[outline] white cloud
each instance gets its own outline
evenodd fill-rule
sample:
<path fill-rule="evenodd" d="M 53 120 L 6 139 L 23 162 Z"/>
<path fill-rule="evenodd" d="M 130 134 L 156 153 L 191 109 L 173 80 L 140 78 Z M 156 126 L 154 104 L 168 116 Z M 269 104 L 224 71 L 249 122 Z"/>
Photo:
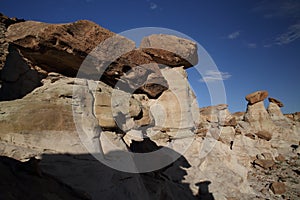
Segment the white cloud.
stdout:
<path fill-rule="evenodd" d="M 150 2 L 150 7 L 148 7 L 152 10 L 154 10 L 158 8 L 158 5 L 156 3 Z"/>
<path fill-rule="evenodd" d="M 257 46 L 257 44 L 255 43 L 249 43 L 247 44 L 248 48 L 256 48 Z"/>
<path fill-rule="evenodd" d="M 262 13 L 265 18 L 272 19 L 279 19 L 284 20 L 282 19 L 288 20 L 291 22 L 285 31 L 283 29 L 282 33 L 276 36 L 270 38 L 266 40 L 264 45 L 263 46 L 267 48 L 271 47 L 275 45 L 285 45 L 293 42 L 299 39 L 300 37 L 300 1 L 298 0 L 264 0 L 257 4 L 257 5 L 253 10 L 254 12 L 258 12 Z"/>
<path fill-rule="evenodd" d="M 240 36 L 241 31 L 236 31 L 232 33 L 227 36 L 228 39 L 235 39 Z"/>
<path fill-rule="evenodd" d="M 265 43 L 263 46 L 266 48 L 273 47 L 271 46 L 277 45 L 281 46 L 282 45 L 286 45 L 295 41 L 299 39 L 300 37 L 300 21 L 299 23 L 289 26 L 289 27 L 286 32 L 284 32 L 276 37 L 271 38 L 265 41 Z"/>
<path fill-rule="evenodd" d="M 232 76 L 227 72 L 222 72 L 215 70 L 207 70 L 204 74 L 201 80 L 200 78 L 201 83 L 202 82 L 206 82 L 206 83 L 210 82 L 223 81 L 228 79 Z"/>
<path fill-rule="evenodd" d="M 300 23 L 296 24 L 295 24 L 289 27 L 287 32 L 284 33 L 275 38 L 275 44 L 280 45 L 288 44 L 300 38 Z"/>

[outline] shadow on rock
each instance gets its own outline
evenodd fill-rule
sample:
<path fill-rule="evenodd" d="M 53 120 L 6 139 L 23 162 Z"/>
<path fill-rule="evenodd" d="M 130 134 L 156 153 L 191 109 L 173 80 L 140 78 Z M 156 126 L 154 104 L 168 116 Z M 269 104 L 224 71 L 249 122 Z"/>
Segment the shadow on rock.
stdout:
<path fill-rule="evenodd" d="M 209 192 L 209 187 L 208 187 L 211 182 L 209 181 L 201 181 L 203 182 L 199 182 L 195 185 L 198 186 L 199 190 L 198 191 L 198 199 L 205 200 L 214 200 L 213 194 Z"/>
<path fill-rule="evenodd" d="M 198 196 L 193 195 L 188 183 L 183 183 L 187 168 L 191 167 L 187 160 L 181 156 L 174 162 L 158 170 L 144 173 L 129 173 L 116 170 L 102 163 L 89 154 L 71 155 L 73 154 L 44 154 L 39 162 L 32 160 L 24 163 L 5 157 L 1 157 L 0 161 L 1 173 L 1 179 L 0 184 L 1 196 L 7 197 L 6 199 L 93 199 L 135 200 L 142 199 L 151 200 L 155 199 L 159 200 L 214 199 L 203 196 L 203 192 L 209 190 L 199 186 L 201 194 Z M 144 153 L 154 151 L 162 148 L 148 138 L 141 142 L 133 141 L 129 148 L 133 152 Z M 104 155 L 107 157 L 121 155 L 117 150 Z M 167 150 L 180 155 L 170 149 Z"/>

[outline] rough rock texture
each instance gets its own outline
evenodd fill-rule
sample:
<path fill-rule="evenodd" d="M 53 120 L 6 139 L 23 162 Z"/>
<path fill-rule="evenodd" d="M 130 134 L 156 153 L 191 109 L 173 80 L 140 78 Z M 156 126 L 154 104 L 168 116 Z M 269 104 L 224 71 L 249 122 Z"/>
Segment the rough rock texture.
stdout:
<path fill-rule="evenodd" d="M 278 105 L 279 107 L 283 107 L 284 105 L 282 102 L 277 99 L 270 97 L 268 99 L 270 103 L 274 103 Z"/>
<path fill-rule="evenodd" d="M 9 52 L 8 50 L 9 48 L 9 44 L 7 40 L 5 35 L 8 27 L 9 26 L 13 24 L 18 23 L 23 21 L 25 21 L 20 19 L 14 18 L 10 18 L 6 16 L 4 16 L 1 12 L 0 15 L 0 77 L 1 77 L 1 72 L 3 68 Z M 0 89 L 2 86 L 2 79 L 0 78 Z"/>
<path fill-rule="evenodd" d="M 258 131 L 258 132 L 254 134 L 256 135 L 260 138 L 268 141 L 272 139 L 272 134 L 269 132 L 265 130 L 261 131 Z"/>
<path fill-rule="evenodd" d="M 167 82 L 161 74 L 159 66 L 155 62 L 152 57 L 140 50 L 133 50 L 123 55 L 111 64 L 108 68 L 104 73 L 101 80 L 107 83 L 112 86 L 115 86 L 121 88 L 130 93 L 142 91 L 148 95 L 153 98 L 157 97 L 164 91 L 168 88 Z"/>
<path fill-rule="evenodd" d="M 198 62 L 197 47 L 196 43 L 189 40 L 177 37 L 177 36 L 161 34 L 151 35 L 142 39 L 140 46 L 144 52 L 150 55 L 156 62 L 170 67 L 183 66 L 186 68 L 196 65 Z"/>
<path fill-rule="evenodd" d="M 14 47 L 10 46 L 9 49 L 9 53 L 6 59 L 5 65 L 1 71 L 0 78 L 2 82 L 2 86 L 0 89 L 0 100 L 9 100 L 21 98 L 30 92 L 37 87 L 42 86 L 41 80 L 45 77 L 45 73 L 36 67 L 32 67 L 31 63 L 23 57 L 19 50 Z"/>
<path fill-rule="evenodd" d="M 187 79 L 187 75 L 183 68 L 167 68 L 162 70 L 162 73 L 168 82 L 170 88 L 166 91 L 151 105 L 150 109 L 154 116 L 155 124 L 158 128 L 163 129 L 190 129 L 194 127 L 199 118 L 199 113 L 194 111 L 198 108 L 195 96 L 189 85 Z"/>
<path fill-rule="evenodd" d="M 250 94 L 248 94 L 245 98 L 249 103 L 250 104 L 256 104 L 254 103 L 260 102 L 262 101 L 268 97 L 268 92 L 266 91 L 258 91 L 254 92 Z"/>
<path fill-rule="evenodd" d="M 34 65 L 37 65 L 46 71 L 51 72 L 57 72 L 66 75 L 75 76 L 79 68 L 85 57 L 100 43 L 115 34 L 99 26 L 92 22 L 84 20 L 81 20 L 74 23 L 66 24 L 49 24 L 32 21 L 28 21 L 11 25 L 8 29 L 6 36 L 8 41 L 20 48 L 24 56 L 32 61 Z"/>
<path fill-rule="evenodd" d="M 21 92 L 33 84 L 38 84 L 15 98 L 21 99 L 0 102 L 0 155 L 11 157 L 20 161 L 4 157 L 0 157 L 0 190 L 5 199 L 19 199 L 28 193 L 36 199 L 202 199 L 299 199 L 300 135 L 299 112 L 282 117 L 278 105 L 271 101 L 267 111 L 263 103 L 267 92 L 259 92 L 249 98 L 246 112 L 231 114 L 225 104 L 199 109 L 194 94 L 189 85 L 187 75 L 184 69 L 190 66 L 184 59 L 195 59 L 196 48 L 194 43 L 171 36 L 160 35 L 150 36 L 143 41 L 149 41 L 147 48 L 134 49 L 134 44 L 125 38 L 109 41 L 93 52 L 79 78 L 72 77 L 80 63 L 75 62 L 85 57 L 75 50 L 77 45 L 81 52 L 89 52 L 93 44 L 84 39 L 80 42 L 80 34 L 90 34 L 90 39 L 100 34 L 98 39 L 105 38 L 109 32 L 90 22 L 80 21 L 72 24 L 52 25 L 35 22 L 20 23 L 9 26 L 9 30 L 20 30 L 8 33 L 15 38 L 11 40 L 10 53 L 6 58 L 3 80 L 15 80 L 12 85 L 18 83 Z M 138 170 L 140 166 L 134 153 L 145 156 L 158 150 L 164 147 L 178 157 L 173 163 L 157 170 L 140 174 L 118 171 L 116 167 L 123 167 L 129 165 Z M 182 57 L 167 52 L 154 50 L 154 44 L 177 48 Z M 161 154 L 141 163 L 152 164 L 157 157 L 163 161 L 170 159 L 170 155 Z M 37 32 L 42 35 L 39 41 L 36 37 L 23 37 L 21 33 L 32 35 L 29 31 Z M 105 74 L 100 80 L 91 75 L 92 69 Z M 35 159 L 22 163 L 32 157 L 40 157 L 39 165 L 31 164 Z M 61 64 L 47 60 L 52 56 L 59 56 Z M 114 47 L 118 49 L 118 53 L 126 52 L 123 56 L 113 57 Z M 152 61 L 165 64 L 170 67 L 161 67 Z M 70 68 L 59 71 L 64 64 Z M 23 81 L 27 80 L 32 79 L 27 86 Z M 9 86 L 9 81 L 5 81 L 4 88 Z M 57 39 L 57 43 L 50 43 L 53 38 Z M 170 40 L 157 43 L 163 38 Z M 119 50 L 118 41 L 123 42 Z M 108 69 L 102 70 L 108 62 Z M 70 49 L 66 44 L 72 44 Z M 98 62 L 101 55 L 103 60 Z M 129 154 L 130 162 L 126 159 Z"/>
<path fill-rule="evenodd" d="M 282 194 L 286 192 L 285 185 L 283 182 L 273 182 L 270 187 L 270 188 L 274 194 Z"/>
<path fill-rule="evenodd" d="M 273 120 L 286 120 L 286 118 L 281 111 L 280 107 L 277 103 L 271 102 L 270 102 L 268 107 L 267 110 L 267 111 L 272 119 Z"/>
<path fill-rule="evenodd" d="M 290 119 L 294 121 L 300 121 L 300 112 L 294 112 L 296 113 L 289 114 L 285 114 L 283 115 Z"/>
<path fill-rule="evenodd" d="M 230 113 L 228 110 L 228 105 L 224 104 L 222 104 L 215 106 L 211 106 L 203 108 L 200 108 L 200 112 L 201 116 L 203 119 L 205 121 L 213 123 L 218 123 L 222 124 L 229 123 L 230 119 L 231 121 Z"/>
<path fill-rule="evenodd" d="M 263 101 L 261 101 L 254 104 L 249 104 L 248 103 L 246 112 L 244 116 L 245 121 L 249 123 L 253 128 L 253 129 L 258 131 L 262 130 L 266 130 L 271 131 L 274 126 L 270 116 L 266 109 L 265 109 Z"/>

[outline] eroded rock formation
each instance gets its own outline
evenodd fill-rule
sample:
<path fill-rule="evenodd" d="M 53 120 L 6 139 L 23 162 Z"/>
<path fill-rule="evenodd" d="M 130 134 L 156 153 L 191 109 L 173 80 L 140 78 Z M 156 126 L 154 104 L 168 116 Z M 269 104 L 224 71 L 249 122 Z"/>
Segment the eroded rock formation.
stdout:
<path fill-rule="evenodd" d="M 0 193 L 18 200 L 25 190 L 33 194 L 33 198 L 46 199 L 196 199 L 202 198 L 229 199 L 279 199 L 281 194 L 286 198 L 295 199 L 299 198 L 299 152 L 300 130 L 299 113 L 283 115 L 280 109 L 284 103 L 269 97 L 270 104 L 266 110 L 263 102 L 268 96 L 268 91 L 259 91 L 245 96 L 248 103 L 246 112 L 230 113 L 227 105 L 223 104 L 199 109 L 195 96 L 189 85 L 185 69 L 196 64 L 198 60 L 196 43 L 174 36 L 157 34 L 145 37 L 142 41 L 140 47 L 136 48 L 133 41 L 115 34 L 91 22 L 84 20 L 73 23 L 56 25 L 30 21 L 22 22 L 1 16 L 1 44 L 5 41 L 2 63 L 6 63 L 0 69 L 2 86 L 0 90 L 1 100 L 11 100 L 0 102 L 0 154 L 20 161 L 1 156 L 0 165 L 3 178 L 9 189 L 0 184 Z M 118 171 L 114 166 L 130 166 L 141 169 L 136 157 L 128 153 L 147 153 L 157 151 L 165 147 L 165 151 L 152 159 L 141 160 L 149 166 L 157 160 L 165 161 L 176 157 L 168 166 L 138 174 Z M 40 157 L 41 161 L 33 165 L 23 162 L 31 157 Z M 20 183 L 21 191 L 11 186 L 16 179 Z M 36 186 L 42 188 L 38 192 L 31 189 Z"/>

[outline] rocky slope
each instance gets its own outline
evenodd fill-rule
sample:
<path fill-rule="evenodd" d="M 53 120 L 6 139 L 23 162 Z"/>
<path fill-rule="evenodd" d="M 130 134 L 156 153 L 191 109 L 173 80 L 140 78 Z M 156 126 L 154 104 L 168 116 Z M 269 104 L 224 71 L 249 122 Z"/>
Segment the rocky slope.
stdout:
<path fill-rule="evenodd" d="M 275 98 L 269 98 L 270 103 L 266 110 L 263 102 L 269 95 L 267 91 L 258 91 L 245 96 L 248 103 L 246 112 L 235 113 L 231 114 L 225 104 L 201 108 L 197 105 L 196 98 L 189 85 L 185 69 L 198 63 L 197 47 L 194 42 L 174 36 L 158 34 L 145 37 L 137 49 L 133 41 L 115 34 L 89 21 L 83 20 L 68 24 L 51 24 L 13 19 L 1 15 L 1 55 L 0 78 L 1 83 L 0 94 L 0 162 L 1 171 L 6 177 L 0 181 L 0 190 L 6 199 L 19 199 L 20 195 L 28 194 L 27 199 L 212 199 L 295 199 L 300 198 L 299 156 L 300 128 L 299 113 L 283 115 L 280 109 L 284 104 Z M 17 181 L 19 189 L 6 189 Z M 149 152 L 160 152 L 151 157 L 147 157 Z M 33 164 L 25 164 L 32 163 L 33 157 L 41 159 Z M 164 163 L 162 168 L 154 165 Z"/>

